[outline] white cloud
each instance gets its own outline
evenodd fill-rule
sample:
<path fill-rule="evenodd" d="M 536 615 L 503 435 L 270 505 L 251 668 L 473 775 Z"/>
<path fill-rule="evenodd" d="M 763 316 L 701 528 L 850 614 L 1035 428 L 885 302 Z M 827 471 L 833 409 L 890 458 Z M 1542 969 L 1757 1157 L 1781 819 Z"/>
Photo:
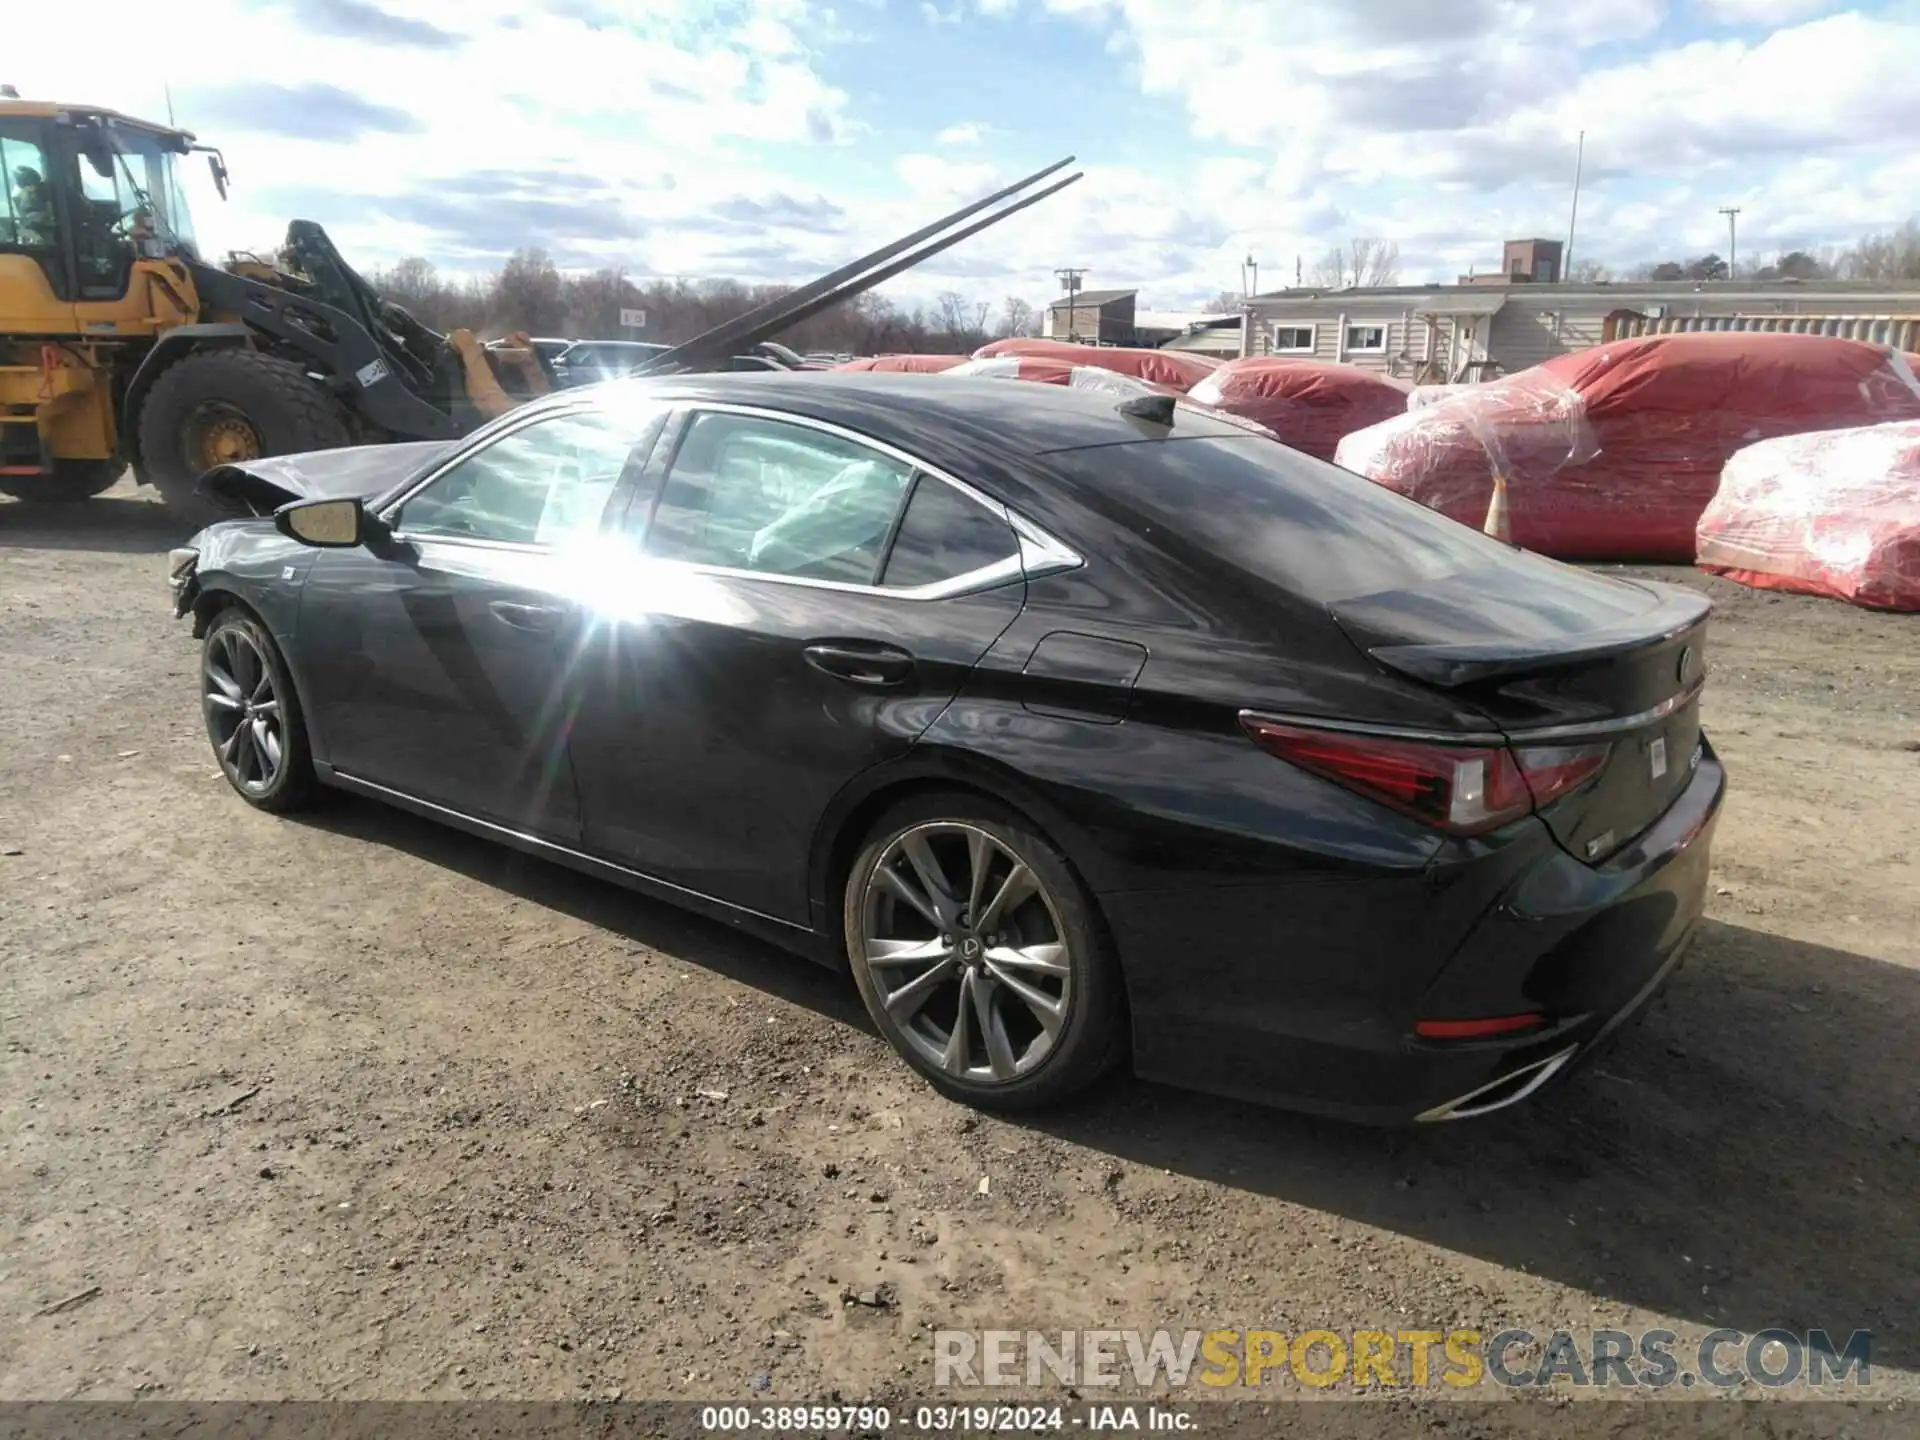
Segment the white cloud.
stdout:
<path fill-rule="evenodd" d="M 991 129 L 980 122 L 969 122 L 954 123 L 940 131 L 936 137 L 937 143 L 945 145 L 969 145 L 978 144 Z"/>
<path fill-rule="evenodd" d="M 858 132 L 847 93 L 824 80 L 802 37 L 810 33 L 808 0 L 557 0 L 536 8 L 514 0 L 467 0 L 457 9 L 423 0 L 199 0 L 193 26 L 153 29 L 139 0 L 99 0 L 89 20 L 102 35 L 142 34 L 142 45 L 76 45 L 69 23 L 8 24 L 7 78 L 29 95 L 56 95 L 164 119 L 163 78 L 171 77 L 178 120 L 224 148 L 234 180 L 232 203 L 223 205 L 195 177 L 194 206 L 206 249 L 273 245 L 292 213 L 326 222 L 350 258 L 369 266 L 421 248 L 453 267 L 485 264 L 514 243 L 545 244 L 583 263 L 646 260 L 650 238 L 698 225 L 707 207 L 732 196 L 791 190 L 766 147 L 839 145 Z M 239 79 L 204 64 L 204 35 L 219 34 L 228 53 L 274 56 L 274 66 Z M 449 188 L 473 175 L 496 177 L 494 196 Z M 681 264 L 685 247 L 663 243 Z"/>
<path fill-rule="evenodd" d="M 1723 24 L 1777 26 L 1805 19 L 1839 7 L 1830 0 L 1695 0 L 1696 8 L 1708 18 Z"/>

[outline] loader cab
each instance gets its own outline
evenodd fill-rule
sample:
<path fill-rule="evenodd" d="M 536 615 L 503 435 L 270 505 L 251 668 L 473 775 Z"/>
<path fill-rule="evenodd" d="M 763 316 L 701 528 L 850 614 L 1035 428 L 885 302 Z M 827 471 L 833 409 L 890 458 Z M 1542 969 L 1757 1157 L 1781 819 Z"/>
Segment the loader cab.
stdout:
<path fill-rule="evenodd" d="M 137 260 L 198 256 L 180 168 L 194 148 L 190 133 L 147 124 L 111 112 L 28 102 L 0 101 L 0 255 L 24 256 L 38 268 L 54 301 L 83 305 L 125 298 Z"/>

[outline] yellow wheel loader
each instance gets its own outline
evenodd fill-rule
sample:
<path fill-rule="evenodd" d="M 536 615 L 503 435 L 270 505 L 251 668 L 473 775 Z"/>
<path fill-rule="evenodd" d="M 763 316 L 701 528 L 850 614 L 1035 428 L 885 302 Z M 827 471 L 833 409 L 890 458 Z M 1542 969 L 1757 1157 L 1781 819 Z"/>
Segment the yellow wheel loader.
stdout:
<path fill-rule="evenodd" d="M 35 501 L 81 500 L 109 488 L 126 469 L 195 521 L 217 516 L 219 503 L 198 486 L 207 471 L 264 456 L 388 441 L 451 441 L 556 383 L 549 357 L 524 335 L 484 345 L 466 330 L 442 336 L 384 297 L 344 262 L 320 225 L 296 219 L 275 261 L 236 255 L 223 267 L 204 262 L 195 243 L 179 167 L 204 152 L 220 195 L 227 195 L 228 173 L 219 151 L 184 131 L 93 107 L 21 100 L 0 86 L 0 493 Z M 768 336 L 885 279 L 1081 178 L 1076 174 L 941 237 L 942 232 L 1070 163 L 1064 160 L 866 257 L 636 366 L 633 373 L 770 366 Z"/>

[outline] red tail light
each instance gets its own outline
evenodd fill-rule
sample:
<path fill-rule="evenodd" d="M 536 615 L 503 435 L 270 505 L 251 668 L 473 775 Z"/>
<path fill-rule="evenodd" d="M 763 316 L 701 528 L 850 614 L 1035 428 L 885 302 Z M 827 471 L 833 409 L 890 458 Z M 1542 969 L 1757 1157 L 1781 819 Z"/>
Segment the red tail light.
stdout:
<path fill-rule="evenodd" d="M 1250 738 L 1268 752 L 1429 825 L 1457 835 L 1481 834 L 1513 821 L 1586 782 L 1605 764 L 1606 745 L 1561 747 L 1460 746 L 1394 739 L 1280 723 L 1245 715 L 1240 722 Z"/>
<path fill-rule="evenodd" d="M 1510 1034 L 1535 1028 L 1545 1023 L 1546 1017 L 1537 1011 L 1519 1014 L 1475 1019 L 1454 1020 L 1426 1019 L 1415 1022 L 1415 1035 L 1431 1039 L 1478 1039 Z"/>

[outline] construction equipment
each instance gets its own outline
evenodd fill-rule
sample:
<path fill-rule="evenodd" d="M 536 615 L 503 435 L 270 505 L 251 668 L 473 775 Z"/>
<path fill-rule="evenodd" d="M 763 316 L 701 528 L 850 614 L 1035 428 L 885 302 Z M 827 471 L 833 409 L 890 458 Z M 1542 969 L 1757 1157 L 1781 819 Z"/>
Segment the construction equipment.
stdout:
<path fill-rule="evenodd" d="M 195 244 L 179 168 L 192 153 L 204 153 L 223 199 L 230 179 L 221 153 L 188 132 L 93 107 L 23 101 L 0 92 L 0 492 L 34 500 L 82 499 L 112 486 L 125 467 L 194 519 L 209 513 L 195 485 L 205 470 L 241 459 L 358 444 L 454 439 L 557 383 L 546 343 L 519 336 L 487 344 L 463 329 L 442 335 L 387 299 L 345 263 L 319 224 L 294 220 L 278 257 L 232 256 L 224 267 L 204 262 Z M 1071 156 L 866 257 L 651 359 L 640 372 L 783 365 L 770 336 L 889 277 L 1080 179 L 1077 173 L 979 219 L 972 218 L 1071 164 Z"/>

